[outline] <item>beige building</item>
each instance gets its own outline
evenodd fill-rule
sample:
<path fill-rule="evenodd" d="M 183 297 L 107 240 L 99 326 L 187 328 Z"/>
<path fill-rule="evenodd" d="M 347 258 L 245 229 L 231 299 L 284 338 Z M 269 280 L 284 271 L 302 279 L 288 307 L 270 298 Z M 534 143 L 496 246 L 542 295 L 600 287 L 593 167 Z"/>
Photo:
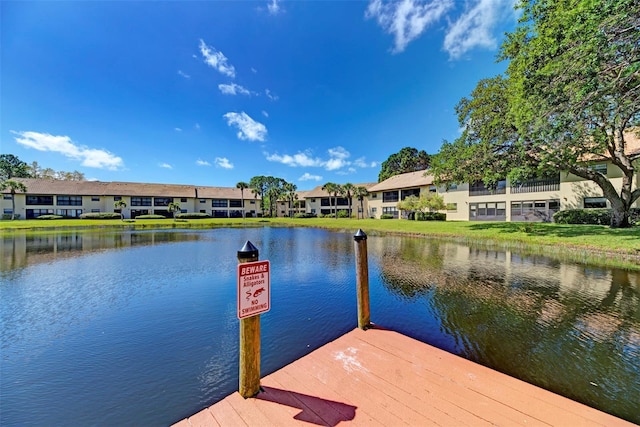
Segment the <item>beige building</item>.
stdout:
<path fill-rule="evenodd" d="M 306 208 L 306 213 L 313 215 L 332 215 L 337 212 L 344 211 L 348 212 L 351 207 L 351 216 L 358 218 L 366 218 L 370 217 L 368 205 L 370 198 L 365 196 L 362 201 L 352 196 L 350 205 L 347 197 L 341 196 L 335 197 L 335 194 L 330 194 L 324 190 L 322 184 L 309 191 L 305 192 L 304 196 Z M 363 187 L 369 190 L 375 183 L 365 183 L 363 184 L 352 184 L 356 187 Z"/>
<path fill-rule="evenodd" d="M 446 214 L 448 220 L 530 221 L 551 221 L 554 213 L 562 209 L 582 209 L 610 207 L 601 190 L 595 183 L 567 173 L 559 173 L 555 178 L 532 180 L 516 183 L 512 183 L 507 180 L 500 181 L 494 189 L 487 189 L 482 182 L 470 184 L 466 183 L 446 187 L 434 185 L 432 176 L 426 170 L 398 175 L 370 187 L 369 206 L 371 217 L 379 218 L 384 214 L 392 215 L 396 218 L 407 217 L 397 209 L 397 203 L 412 195 L 419 196 L 431 192 L 441 195 L 447 207 Z M 598 163 L 594 163 L 591 167 L 607 175 L 616 189 L 620 191 L 622 184 L 622 171 L 608 160 Z M 639 187 L 640 170 L 634 180 L 634 189 Z M 636 201 L 633 207 L 640 207 L 640 201 Z"/>
<path fill-rule="evenodd" d="M 122 199 L 127 206 L 122 210 L 123 218 L 134 218 L 140 215 L 155 214 L 169 217 L 173 215 L 167 210 L 170 203 L 178 203 L 181 212 L 198 212 L 217 217 L 242 217 L 243 209 L 247 216 L 256 216 L 261 213 L 259 203 L 248 190 L 244 190 L 244 208 L 241 191 L 235 188 L 217 187 L 200 187 L 184 185 L 93 181 L 67 181 L 43 179 L 15 178 L 27 187 L 27 193 L 15 193 L 15 213 L 21 219 L 30 219 L 49 214 L 61 215 L 67 217 L 79 217 L 82 213 L 99 212 L 119 212 L 114 203 Z M 8 189 L 2 192 L 1 208 L 4 217 L 12 214 L 12 196 Z"/>

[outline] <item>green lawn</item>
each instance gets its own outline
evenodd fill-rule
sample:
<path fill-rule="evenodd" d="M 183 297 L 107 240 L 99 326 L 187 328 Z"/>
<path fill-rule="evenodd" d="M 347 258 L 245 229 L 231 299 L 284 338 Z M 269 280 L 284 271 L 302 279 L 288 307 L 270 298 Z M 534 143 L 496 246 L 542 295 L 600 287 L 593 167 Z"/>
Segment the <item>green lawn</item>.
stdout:
<path fill-rule="evenodd" d="M 0 233 L 5 234 L 17 230 L 45 231 L 84 228 L 111 228 L 134 229 L 236 227 L 251 226 L 302 226 L 335 229 L 354 232 L 361 228 L 368 234 L 397 233 L 438 237 L 448 240 L 509 248 L 544 254 L 559 255 L 576 260 L 623 266 L 629 268 L 640 269 L 640 227 L 625 229 L 611 229 L 605 226 L 577 225 L 564 225 L 544 223 L 466 222 L 411 221 L 403 220 L 311 218 L 301 219 L 278 218 L 254 219 L 199 219 L 176 221 L 171 219 L 151 220 L 137 220 L 133 222 L 125 222 L 118 220 L 32 220 L 0 221 Z"/>

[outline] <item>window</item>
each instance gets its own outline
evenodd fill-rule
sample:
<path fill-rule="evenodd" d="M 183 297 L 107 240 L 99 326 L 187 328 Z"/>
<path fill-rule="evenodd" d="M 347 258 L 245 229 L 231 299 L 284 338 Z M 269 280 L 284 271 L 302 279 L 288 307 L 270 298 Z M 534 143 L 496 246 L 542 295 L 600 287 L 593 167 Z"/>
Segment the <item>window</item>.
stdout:
<path fill-rule="evenodd" d="M 212 216 L 215 218 L 227 218 L 228 216 L 228 214 L 226 210 L 212 210 Z"/>
<path fill-rule="evenodd" d="M 83 213 L 82 209 L 57 209 L 55 214 L 70 218 L 78 218 Z"/>
<path fill-rule="evenodd" d="M 3 212 L 5 214 L 9 214 L 9 215 L 13 214 L 13 210 L 10 208 L 5 208 Z"/>
<path fill-rule="evenodd" d="M 376 199 L 377 197 L 377 193 L 370 193 L 370 196 L 372 199 Z"/>
<path fill-rule="evenodd" d="M 511 215 L 514 216 L 518 216 L 522 215 L 522 207 L 521 202 L 512 202 L 511 205 Z"/>
<path fill-rule="evenodd" d="M 42 215 L 47 215 L 52 214 L 54 213 L 53 209 L 27 209 L 26 212 L 26 218 L 29 219 L 33 219 L 38 217 Z"/>
<path fill-rule="evenodd" d="M 310 202 L 314 203 L 317 201 L 315 200 L 317 199 L 313 198 L 309 200 L 311 201 Z"/>
<path fill-rule="evenodd" d="M 550 211 L 551 210 L 554 211 L 558 211 L 560 208 L 560 200 L 554 199 L 556 200 L 549 200 L 548 206 Z"/>
<path fill-rule="evenodd" d="M 206 213 L 206 210 L 202 209 L 198 212 L 202 213 Z"/>
<path fill-rule="evenodd" d="M 506 202 L 488 202 L 484 203 L 469 203 L 469 216 L 470 220 L 506 220 Z"/>
<path fill-rule="evenodd" d="M 457 211 L 457 203 L 449 203 L 446 205 L 446 209 L 449 211 Z"/>
<path fill-rule="evenodd" d="M 93 196 L 91 197 L 91 201 L 97 202 L 95 201 L 100 201 L 100 197 L 98 196 Z"/>
<path fill-rule="evenodd" d="M 419 197 L 420 195 L 420 189 L 418 188 L 414 189 L 404 190 L 401 190 L 401 200 L 403 200 L 407 197 L 412 196 Z"/>
<path fill-rule="evenodd" d="M 397 207 L 393 206 L 394 207 L 383 207 L 382 210 L 382 214 L 388 214 L 396 216 L 398 215 L 398 211 Z"/>
<path fill-rule="evenodd" d="M 171 202 L 172 204 L 174 200 L 173 198 L 165 197 L 157 197 L 155 198 L 154 199 L 154 206 L 168 206 Z"/>
<path fill-rule="evenodd" d="M 114 201 L 118 201 L 122 200 L 122 196 L 114 196 Z"/>
<path fill-rule="evenodd" d="M 201 199 L 200 198 L 199 203 L 203 204 L 206 203 L 206 200 L 204 199 Z"/>
<path fill-rule="evenodd" d="M 330 199 L 328 198 L 322 198 L 320 202 L 321 206 L 330 206 Z"/>
<path fill-rule="evenodd" d="M 487 214 L 487 208 L 486 203 L 480 203 L 476 206 L 478 206 L 478 216 L 486 216 Z"/>
<path fill-rule="evenodd" d="M 605 163 L 601 163 L 599 164 L 594 164 L 589 166 L 589 169 L 593 170 L 593 171 L 601 173 L 605 175 L 607 174 L 607 164 Z"/>
<path fill-rule="evenodd" d="M 255 205 L 255 201 L 253 200 L 251 200 L 250 203 L 251 204 Z"/>
<path fill-rule="evenodd" d="M 99 213 L 100 211 L 100 209 L 91 209 L 91 212 L 94 213 Z"/>
<path fill-rule="evenodd" d="M 498 202 L 496 208 L 496 215 L 499 216 L 506 216 L 506 202 Z"/>
<path fill-rule="evenodd" d="M 388 192 L 383 192 L 383 202 L 397 202 L 399 198 L 399 196 L 398 191 L 386 191 Z"/>
<path fill-rule="evenodd" d="M 229 207 L 233 207 L 237 208 L 238 207 L 242 207 L 242 200 L 230 200 L 229 203 Z"/>
<path fill-rule="evenodd" d="M 449 184 L 447 188 L 447 191 L 452 190 L 457 190 L 458 187 L 457 184 Z"/>
<path fill-rule="evenodd" d="M 481 181 L 476 182 L 471 184 L 469 190 L 469 195 L 472 196 L 488 195 L 495 194 L 506 194 L 506 180 L 501 180 L 496 182 L 494 186 L 488 187 Z"/>
<path fill-rule="evenodd" d="M 430 187 L 429 185 L 429 192 L 433 192 L 433 193 L 437 192 L 437 189 L 435 185 L 431 185 Z"/>
<path fill-rule="evenodd" d="M 151 206 L 151 197 L 131 197 L 131 206 Z"/>
<path fill-rule="evenodd" d="M 212 202 L 212 207 L 228 207 L 228 200 L 226 199 L 213 199 Z"/>
<path fill-rule="evenodd" d="M 181 198 L 181 203 L 186 203 L 187 202 L 187 198 Z"/>
<path fill-rule="evenodd" d="M 584 200 L 584 208 L 605 208 L 607 207 L 607 203 L 606 198 L 602 197 L 585 197 Z"/>
<path fill-rule="evenodd" d="M 36 196 L 28 195 L 26 198 L 26 204 L 29 205 L 53 205 L 53 196 Z"/>
<path fill-rule="evenodd" d="M 10 194 L 4 194 L 3 197 L 3 199 L 8 200 L 12 200 L 13 198 L 14 197 Z"/>
<path fill-rule="evenodd" d="M 57 205 L 62 206 L 82 206 L 82 196 L 57 196 Z"/>

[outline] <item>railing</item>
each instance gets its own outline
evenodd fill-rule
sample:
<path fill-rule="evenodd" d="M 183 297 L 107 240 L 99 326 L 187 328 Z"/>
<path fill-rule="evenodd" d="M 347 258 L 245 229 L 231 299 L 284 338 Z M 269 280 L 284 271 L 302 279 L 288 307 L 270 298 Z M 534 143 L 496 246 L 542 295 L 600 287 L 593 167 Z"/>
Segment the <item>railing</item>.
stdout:
<path fill-rule="evenodd" d="M 559 177 L 552 179 L 540 179 L 530 180 L 519 183 L 514 183 L 511 187 L 511 193 L 515 194 L 536 192 L 559 191 L 560 187 L 560 182 Z"/>

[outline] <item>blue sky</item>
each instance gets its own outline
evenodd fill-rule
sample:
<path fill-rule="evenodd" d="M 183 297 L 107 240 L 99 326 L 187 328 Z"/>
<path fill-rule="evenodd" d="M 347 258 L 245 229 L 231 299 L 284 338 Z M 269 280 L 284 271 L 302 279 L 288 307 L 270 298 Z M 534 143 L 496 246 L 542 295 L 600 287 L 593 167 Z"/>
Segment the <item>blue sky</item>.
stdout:
<path fill-rule="evenodd" d="M 517 24 L 512 0 L 305 1 L 187 1 L 183 2 L 135 1 L 1 1 L 0 151 L 57 170 L 82 171 L 88 179 L 222 186 L 231 186 L 257 175 L 279 176 L 305 190 L 327 182 L 376 182 L 381 162 L 407 145 L 436 154 L 444 140 L 454 140 L 460 132 L 454 108 L 459 100 L 470 93 L 480 79 L 500 74 L 507 65 L 494 60 L 505 33 Z"/>

